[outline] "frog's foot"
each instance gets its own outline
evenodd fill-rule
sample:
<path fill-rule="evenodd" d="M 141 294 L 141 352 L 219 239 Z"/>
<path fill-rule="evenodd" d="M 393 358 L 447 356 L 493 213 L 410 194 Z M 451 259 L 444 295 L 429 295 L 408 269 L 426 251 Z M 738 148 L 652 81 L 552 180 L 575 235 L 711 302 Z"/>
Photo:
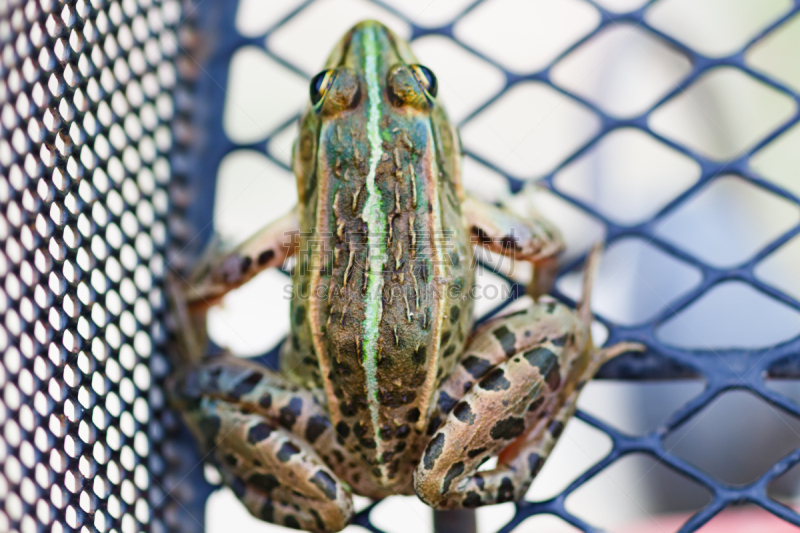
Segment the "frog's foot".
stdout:
<path fill-rule="evenodd" d="M 299 224 L 296 206 L 289 213 L 270 223 L 234 249 L 224 251 L 217 243 L 213 243 L 203 257 L 190 278 L 185 296 L 192 311 L 202 311 L 219 302 L 226 293 L 242 285 L 267 268 L 281 266 L 286 259 L 296 252 Z"/>
<path fill-rule="evenodd" d="M 462 207 L 475 243 L 497 253 L 520 260 L 531 262 L 534 266 L 534 277 L 531 289 L 534 297 L 548 293 L 554 282 L 558 268 L 557 257 L 566 247 L 557 227 L 536 213 L 529 217 L 523 217 L 507 209 L 489 204 L 467 195 Z"/>
<path fill-rule="evenodd" d="M 265 521 L 293 528 L 321 533 L 338 532 L 347 526 L 353 515 L 352 498 L 345 486 L 325 464 L 314 449 L 301 438 L 281 428 L 262 415 L 248 412 L 243 407 L 217 400 L 202 399 L 199 408 L 193 412 L 194 423 L 206 430 L 207 445 L 211 448 L 228 484 L 252 515 Z"/>

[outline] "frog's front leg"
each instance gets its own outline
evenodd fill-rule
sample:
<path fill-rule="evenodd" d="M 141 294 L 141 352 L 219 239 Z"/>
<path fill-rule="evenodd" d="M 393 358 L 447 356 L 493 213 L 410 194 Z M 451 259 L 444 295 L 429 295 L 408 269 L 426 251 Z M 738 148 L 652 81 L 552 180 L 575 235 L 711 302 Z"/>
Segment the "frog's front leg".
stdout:
<path fill-rule="evenodd" d="M 267 225 L 232 250 L 211 250 L 203 259 L 192 275 L 186 291 L 186 301 L 193 312 L 202 311 L 219 302 L 226 293 L 244 284 L 265 269 L 282 265 L 285 260 L 296 252 L 299 229 L 297 205 L 290 212 Z"/>
<path fill-rule="evenodd" d="M 177 375 L 170 385 L 173 404 L 181 413 L 207 454 L 213 454 L 223 474 L 225 481 L 254 516 L 273 523 L 316 532 L 333 532 L 342 530 L 352 517 L 353 511 L 350 493 L 336 475 L 324 462 L 320 454 L 337 453 L 336 436 L 327 416 L 320 394 L 287 384 L 281 376 L 271 370 L 228 355 L 214 357 Z"/>
<path fill-rule="evenodd" d="M 535 213 L 530 217 L 522 217 L 505 208 L 492 205 L 467 195 L 462 205 L 470 231 L 475 242 L 491 251 L 518 259 L 531 262 L 534 266 L 532 292 L 535 297 L 549 292 L 557 274 L 557 257 L 563 250 L 565 245 L 560 233 L 556 227 L 544 218 Z"/>

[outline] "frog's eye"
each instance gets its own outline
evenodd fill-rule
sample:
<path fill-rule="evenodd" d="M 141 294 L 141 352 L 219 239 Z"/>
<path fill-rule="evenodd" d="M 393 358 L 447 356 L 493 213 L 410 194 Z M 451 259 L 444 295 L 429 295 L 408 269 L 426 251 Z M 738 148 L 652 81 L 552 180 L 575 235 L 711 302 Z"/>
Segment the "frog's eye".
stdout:
<path fill-rule="evenodd" d="M 360 97 L 360 85 L 357 75 L 352 69 L 345 67 L 341 67 L 334 69 L 330 69 L 317 74 L 310 82 L 310 95 L 314 111 L 319 114 L 328 115 L 354 108 L 358 104 Z"/>
<path fill-rule="evenodd" d="M 420 85 L 426 92 L 428 96 L 432 99 L 436 97 L 438 88 L 438 85 L 436 77 L 430 69 L 421 65 L 410 65 L 411 70 Z"/>
<path fill-rule="evenodd" d="M 312 105 L 315 106 L 323 99 L 334 82 L 336 75 L 336 70 L 330 69 L 321 72 L 312 78 L 310 85 L 310 94 Z"/>

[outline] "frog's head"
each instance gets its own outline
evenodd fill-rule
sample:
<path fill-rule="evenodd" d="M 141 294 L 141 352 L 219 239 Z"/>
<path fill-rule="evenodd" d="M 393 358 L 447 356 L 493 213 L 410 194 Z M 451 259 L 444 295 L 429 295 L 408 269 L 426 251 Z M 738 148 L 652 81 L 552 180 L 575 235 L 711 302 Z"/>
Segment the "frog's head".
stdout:
<path fill-rule="evenodd" d="M 384 98 L 396 108 L 419 113 L 430 113 L 435 105 L 437 82 L 433 73 L 427 68 L 418 64 L 407 43 L 378 21 L 367 20 L 358 24 L 348 31 L 332 51 L 323 70 L 312 79 L 310 87 L 311 102 L 314 109 L 320 114 L 333 114 L 357 107 L 365 97 L 369 98 L 370 82 L 375 81 L 380 92 L 373 93 L 383 100 Z M 362 88 L 367 88 L 367 94 L 362 93 Z M 371 73 L 377 74 L 371 81 Z"/>

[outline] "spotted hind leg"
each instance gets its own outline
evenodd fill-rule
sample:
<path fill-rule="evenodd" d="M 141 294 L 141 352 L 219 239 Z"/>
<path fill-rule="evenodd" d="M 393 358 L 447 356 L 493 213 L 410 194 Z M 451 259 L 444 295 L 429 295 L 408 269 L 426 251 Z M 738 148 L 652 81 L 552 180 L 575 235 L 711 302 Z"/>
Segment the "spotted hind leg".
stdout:
<path fill-rule="evenodd" d="M 574 364 L 569 361 L 570 341 L 562 347 L 556 339 L 547 339 L 523 351 L 517 352 L 506 361 L 495 366 L 453 407 L 444 424 L 433 436 L 415 473 L 415 491 L 422 500 L 438 509 L 478 506 L 522 499 L 560 436 L 565 425 L 574 413 L 576 402 L 582 386 L 599 368 L 600 364 Z M 498 455 L 498 467 L 488 471 L 477 471 L 483 462 Z M 609 352 L 616 355 L 637 346 L 619 345 Z"/>
<path fill-rule="evenodd" d="M 226 482 L 251 513 L 262 520 L 292 528 L 322 533 L 336 532 L 346 527 L 353 515 L 352 499 L 344 485 L 323 462 L 315 450 L 303 439 L 279 427 L 263 415 L 249 412 L 243 406 L 203 397 L 198 407 L 188 416 L 190 424 L 203 431 L 207 447 L 219 465 Z"/>
<path fill-rule="evenodd" d="M 459 365 L 442 385 L 433 412 L 446 419 L 440 429 L 431 428 L 432 437 L 414 474 L 414 490 L 425 503 L 440 509 L 477 506 L 521 499 L 560 436 L 564 426 L 574 412 L 578 396 L 583 386 L 607 360 L 627 351 L 643 349 L 640 344 L 624 343 L 601 350 L 594 349 L 589 328 L 591 321 L 590 298 L 593 275 L 600 251 L 598 246 L 589 257 L 584 278 L 584 297 L 576 311 L 553 301 L 543 300 L 524 309 L 490 322 L 476 333 Z M 498 466 L 493 470 L 479 471 L 481 464 L 490 458 L 498 456 Z M 480 379 L 475 385 L 471 379 Z"/>

